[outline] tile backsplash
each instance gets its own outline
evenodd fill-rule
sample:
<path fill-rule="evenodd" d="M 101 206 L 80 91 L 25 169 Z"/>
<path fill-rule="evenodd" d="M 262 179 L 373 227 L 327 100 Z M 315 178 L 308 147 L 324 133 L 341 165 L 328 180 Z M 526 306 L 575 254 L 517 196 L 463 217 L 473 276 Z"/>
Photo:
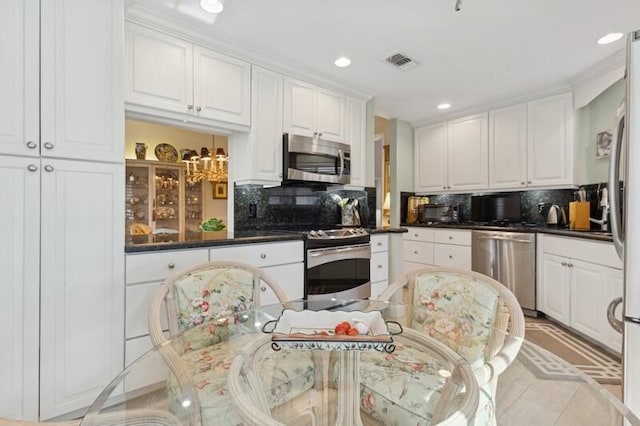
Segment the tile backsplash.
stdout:
<path fill-rule="evenodd" d="M 259 185 L 240 185 L 234 187 L 234 226 L 237 231 L 261 229 L 301 229 L 305 230 L 334 228 L 341 224 L 341 209 L 338 204 L 341 199 L 348 198 L 358 198 L 359 205 L 358 209 L 363 227 L 375 227 L 375 188 L 366 188 L 362 191 L 352 190 L 335 190 L 318 187 L 300 186 L 285 186 L 265 188 Z"/>

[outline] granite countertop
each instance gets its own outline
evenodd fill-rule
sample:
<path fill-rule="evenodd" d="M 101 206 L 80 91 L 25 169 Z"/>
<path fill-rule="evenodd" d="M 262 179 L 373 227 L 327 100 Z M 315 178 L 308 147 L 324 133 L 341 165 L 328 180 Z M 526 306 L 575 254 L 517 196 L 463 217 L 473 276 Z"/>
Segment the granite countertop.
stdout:
<path fill-rule="evenodd" d="M 186 237 L 171 234 L 131 236 L 125 245 L 125 253 L 131 253 L 155 251 L 210 247 L 230 245 L 260 243 L 303 240 L 303 235 L 298 232 L 277 231 L 269 230 L 249 230 L 245 231 L 228 232 L 224 231 L 212 233 L 196 233 Z M 370 234 L 395 233 L 400 233 L 407 232 L 407 228 L 375 228 L 370 230 Z"/>
<path fill-rule="evenodd" d="M 570 230 L 567 228 L 549 227 L 545 225 L 533 225 L 511 226 L 507 227 L 480 225 L 469 223 L 462 223 L 458 224 L 401 224 L 401 226 L 418 227 L 425 227 L 455 229 L 481 230 L 490 231 L 514 232 L 537 233 L 541 233 L 580 238 L 602 241 L 612 242 L 613 240 L 610 232 L 605 232 L 594 230 L 584 231 Z"/>

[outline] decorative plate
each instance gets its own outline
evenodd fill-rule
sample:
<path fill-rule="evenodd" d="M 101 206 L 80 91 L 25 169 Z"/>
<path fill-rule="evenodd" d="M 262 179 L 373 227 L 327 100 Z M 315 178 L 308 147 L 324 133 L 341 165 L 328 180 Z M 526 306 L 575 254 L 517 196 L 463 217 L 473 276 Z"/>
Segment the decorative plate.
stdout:
<path fill-rule="evenodd" d="M 263 326 L 263 332 L 272 334 L 272 348 L 277 351 L 284 347 L 295 349 L 314 350 L 372 350 L 390 352 L 395 350 L 392 335 L 389 330 L 379 311 L 366 312 L 356 311 L 313 311 L 309 310 L 299 311 L 285 309 L 279 319 L 268 322 Z M 366 334 L 350 335 L 337 335 L 334 330 L 337 325 L 345 321 L 349 322 L 354 325 L 358 323 L 364 324 L 368 330 Z M 271 331 L 266 330 L 270 323 L 276 323 Z"/>
<path fill-rule="evenodd" d="M 169 144 L 162 143 L 157 145 L 154 150 L 155 154 L 159 161 L 175 163 L 178 159 L 178 153 L 175 147 Z"/>

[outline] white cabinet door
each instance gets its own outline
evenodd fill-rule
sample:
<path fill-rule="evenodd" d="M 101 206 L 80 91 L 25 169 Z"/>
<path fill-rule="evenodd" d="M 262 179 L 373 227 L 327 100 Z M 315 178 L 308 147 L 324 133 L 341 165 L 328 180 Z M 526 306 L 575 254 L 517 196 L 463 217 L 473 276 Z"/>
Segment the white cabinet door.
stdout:
<path fill-rule="evenodd" d="M 314 85 L 302 81 L 289 78 L 284 78 L 284 132 L 308 136 L 313 136 L 316 131 L 316 89 Z"/>
<path fill-rule="evenodd" d="M 39 156 L 39 0 L 5 0 L 0 5 L 0 61 L 3 65 L 0 69 L 0 154 Z"/>
<path fill-rule="evenodd" d="M 467 270 L 471 270 L 471 247 L 467 246 L 448 244 L 435 244 L 434 245 L 434 266 L 451 267 Z"/>
<path fill-rule="evenodd" d="M 327 89 L 316 88 L 316 130 L 321 138 L 327 140 L 331 140 L 337 142 L 345 142 L 345 96 Z"/>
<path fill-rule="evenodd" d="M 542 274 L 541 278 L 538 282 L 539 286 L 538 293 L 539 310 L 570 327 L 570 277 L 568 273 L 566 265 L 570 259 L 549 254 L 543 252 L 542 265 Z"/>
<path fill-rule="evenodd" d="M 0 387 L 0 417 L 7 418 L 37 420 L 38 416 L 39 324 L 38 317 L 39 307 L 40 185 L 39 161 L 35 159 L 5 156 L 0 156 L 0 197 L 3 201 L 3 207 L 0 211 L 0 269 L 3 275 L 3 282 L 0 286 L 0 322 L 3 332 L 3 341 L 0 353 L 0 375 L 2 383 Z"/>
<path fill-rule="evenodd" d="M 571 299 L 571 326 L 577 330 L 600 342 L 605 342 L 606 308 L 607 304 L 606 267 L 576 260 L 570 259 L 565 267 L 569 269 L 571 287 L 570 291 Z"/>
<path fill-rule="evenodd" d="M 252 66 L 252 123 L 250 133 L 245 136 L 241 134 L 234 134 L 232 143 L 229 144 L 230 156 L 235 159 L 232 163 L 237 182 L 243 183 L 248 182 L 260 184 L 270 184 L 279 185 L 282 180 L 282 144 L 283 126 L 282 122 L 283 112 L 283 78 L 282 74 L 256 66 Z"/>
<path fill-rule="evenodd" d="M 414 147 L 415 153 L 415 192 L 441 192 L 446 189 L 447 184 L 446 179 L 447 137 L 447 123 L 441 123 L 416 129 Z"/>
<path fill-rule="evenodd" d="M 107 1 L 101 0 L 50 0 L 41 2 L 41 127 L 42 157 L 49 157 L 117 162 L 122 162 L 124 155 L 124 135 L 122 87 L 122 27 L 124 8 L 122 0 Z"/>
<path fill-rule="evenodd" d="M 366 158 L 367 153 L 366 146 L 366 105 L 363 101 L 351 98 L 347 98 L 346 103 L 346 130 L 345 143 L 350 144 L 351 148 L 351 185 L 358 186 L 368 186 L 366 180 L 366 167 L 367 163 Z"/>
<path fill-rule="evenodd" d="M 196 116 L 244 125 L 251 125 L 251 65 L 246 62 L 196 46 L 193 51 L 193 75 L 194 89 L 193 102 Z"/>
<path fill-rule="evenodd" d="M 528 175 L 531 186 L 573 184 L 573 168 L 572 125 L 571 121 L 572 113 L 572 94 L 568 93 L 528 102 L 528 122 L 527 126 L 528 140 Z"/>
<path fill-rule="evenodd" d="M 268 267 L 263 270 L 270 275 L 280 286 L 284 292 L 288 300 L 302 299 L 304 296 L 304 262 L 300 262 L 290 264 Z M 260 295 L 260 305 L 279 303 L 275 294 L 265 286 L 262 285 Z"/>
<path fill-rule="evenodd" d="M 191 44 L 176 38 L 128 23 L 126 27 L 125 58 L 125 101 L 128 103 L 182 113 L 190 113 L 193 109 L 193 49 Z"/>
<path fill-rule="evenodd" d="M 520 104 L 505 108 L 490 111 L 489 116 L 489 188 L 517 188 L 526 187 L 527 180 L 527 104 Z"/>
<path fill-rule="evenodd" d="M 488 185 L 488 115 L 484 113 L 448 122 L 447 157 L 447 190 L 463 190 L 486 189 Z"/>
<path fill-rule="evenodd" d="M 46 419 L 89 405 L 110 380 L 123 369 L 124 319 L 124 236 L 122 230 L 124 219 L 124 166 L 63 160 L 42 160 L 41 271 L 41 320 L 40 417 Z"/>

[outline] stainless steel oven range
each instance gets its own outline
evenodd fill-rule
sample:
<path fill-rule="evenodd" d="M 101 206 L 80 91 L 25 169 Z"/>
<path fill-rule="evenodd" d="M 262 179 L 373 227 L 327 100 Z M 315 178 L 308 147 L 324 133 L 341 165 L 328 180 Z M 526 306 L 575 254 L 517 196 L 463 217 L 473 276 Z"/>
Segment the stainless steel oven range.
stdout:
<path fill-rule="evenodd" d="M 370 260 L 371 256 L 370 237 L 369 233 L 364 228 L 346 228 L 344 229 L 311 231 L 306 234 L 306 245 L 305 260 L 306 264 L 305 279 L 305 298 L 310 302 L 317 301 L 355 299 L 365 299 L 371 297 L 370 272 Z"/>

